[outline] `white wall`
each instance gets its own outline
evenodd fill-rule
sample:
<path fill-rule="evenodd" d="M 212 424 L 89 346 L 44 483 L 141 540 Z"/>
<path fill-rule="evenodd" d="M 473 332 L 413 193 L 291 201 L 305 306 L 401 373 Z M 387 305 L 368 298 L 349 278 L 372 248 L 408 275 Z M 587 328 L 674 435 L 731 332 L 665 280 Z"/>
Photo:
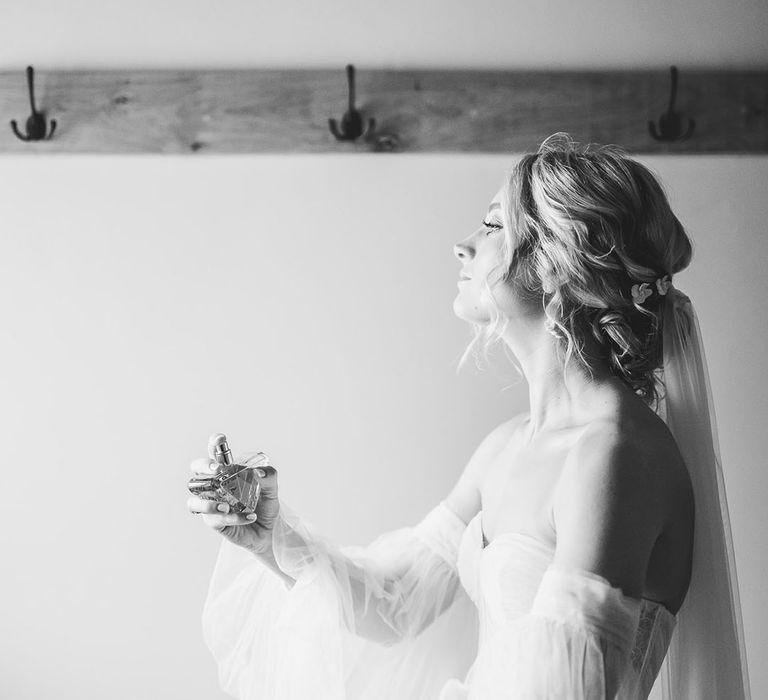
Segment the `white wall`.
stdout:
<path fill-rule="evenodd" d="M 0 30 L 0 67 L 24 69 L 28 62 L 46 69 L 153 67 L 224 67 L 289 66 L 342 67 L 350 61 L 361 67 L 503 67 L 581 68 L 658 67 L 765 67 L 768 14 L 764 0 L 655 0 L 633 1 L 587 0 L 583 2 L 523 0 L 512 2 L 505 0 L 391 0 L 385 3 L 374 0 L 274 0 L 270 2 L 251 0 L 165 0 L 101 1 L 7 0 L 3 3 L 4 21 Z"/>
<path fill-rule="evenodd" d="M 416 522 L 449 489 L 483 434 L 528 403 L 524 383 L 502 392 L 515 375 L 497 355 L 498 375 L 453 371 L 470 333 L 452 312 L 458 263 L 450 251 L 478 221 L 514 156 L 378 154 L 350 156 L 80 156 L 0 158 L 3 228 L 0 237 L 1 437 L 6 448 L 6 498 L 0 513 L 0 549 L 5 563 L 0 581 L 0 695 L 20 700 L 220 698 L 214 664 L 201 640 L 200 612 L 219 539 L 185 510 L 188 462 L 204 453 L 208 434 L 226 431 L 236 451 L 264 448 L 276 462 L 284 498 L 331 537 L 362 544 L 384 530 Z M 540 7 L 487 1 L 473 5 L 349 4 L 349 17 L 323 3 L 259 5 L 251 3 L 99 4 L 5 3 L 11 21 L 0 25 L 0 64 L 4 70 L 127 67 L 307 65 L 532 66 L 766 66 L 764 39 L 768 10 L 763 3 L 591 4 L 577 11 L 564 1 L 544 16 Z M 764 434 L 768 387 L 762 354 L 768 334 L 764 319 L 768 157 L 640 157 L 660 174 L 695 244 L 694 262 L 675 282 L 692 297 L 701 321 L 712 376 L 739 571 L 754 698 L 768 696 L 768 671 L 761 662 L 768 645 L 768 613 L 761 597 L 768 549 Z"/>

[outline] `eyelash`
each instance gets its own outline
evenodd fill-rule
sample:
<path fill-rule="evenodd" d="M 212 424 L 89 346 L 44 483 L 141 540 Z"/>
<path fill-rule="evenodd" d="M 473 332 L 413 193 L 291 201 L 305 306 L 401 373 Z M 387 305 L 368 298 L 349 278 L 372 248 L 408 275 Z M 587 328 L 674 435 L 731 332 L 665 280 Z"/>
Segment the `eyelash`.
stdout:
<path fill-rule="evenodd" d="M 482 224 L 485 226 L 494 230 L 499 230 L 503 228 L 503 226 L 493 224 L 484 220 L 483 219 Z M 491 232 L 489 232 L 485 235 L 490 235 Z"/>

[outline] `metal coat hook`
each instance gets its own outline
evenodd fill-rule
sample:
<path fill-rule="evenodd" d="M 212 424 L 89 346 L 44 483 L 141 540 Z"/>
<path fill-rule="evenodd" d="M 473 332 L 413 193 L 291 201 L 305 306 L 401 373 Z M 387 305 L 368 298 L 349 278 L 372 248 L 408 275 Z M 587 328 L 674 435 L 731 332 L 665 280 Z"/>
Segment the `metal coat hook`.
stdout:
<path fill-rule="evenodd" d="M 16 120 L 11 120 L 10 124 L 14 132 L 18 138 L 24 141 L 31 141 L 46 140 L 52 138 L 56 128 L 56 120 L 51 120 L 51 128 L 50 132 L 46 137 L 47 126 L 45 113 L 37 111 L 35 106 L 34 91 L 34 72 L 32 66 L 28 66 L 26 70 L 27 80 L 31 110 L 31 115 L 26 122 L 26 135 L 22 135 L 19 131 Z"/>
<path fill-rule="evenodd" d="M 375 125 L 375 119 L 369 117 L 367 129 L 363 130 L 363 118 L 361 114 L 355 107 L 355 98 L 354 65 L 348 64 L 346 68 L 349 95 L 348 108 L 341 120 L 341 129 L 335 119 L 329 118 L 329 126 L 332 133 L 337 140 L 354 140 L 362 136 L 366 136 L 374 131 Z"/>
<path fill-rule="evenodd" d="M 649 120 L 648 124 L 650 133 L 655 140 L 662 141 L 672 141 L 685 140 L 691 136 L 695 127 L 695 120 L 689 118 L 689 123 L 687 129 L 683 133 L 682 116 L 674 111 L 677 88 L 678 71 L 675 66 L 671 66 L 671 85 L 669 105 L 666 113 L 660 116 L 658 131 L 653 121 Z"/>

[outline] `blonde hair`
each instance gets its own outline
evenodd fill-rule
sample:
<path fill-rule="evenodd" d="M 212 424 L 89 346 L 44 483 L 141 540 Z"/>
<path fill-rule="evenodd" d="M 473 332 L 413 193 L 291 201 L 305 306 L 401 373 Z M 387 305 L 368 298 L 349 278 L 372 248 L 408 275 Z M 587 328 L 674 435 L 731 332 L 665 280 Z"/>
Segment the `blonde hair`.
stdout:
<path fill-rule="evenodd" d="M 656 176 L 619 146 L 590 144 L 581 147 L 567 133 L 559 132 L 545 139 L 535 154 L 525 154 L 505 177 L 501 212 L 504 228 L 503 257 L 483 283 L 491 305 L 491 323 L 472 324 L 474 336 L 458 362 L 458 372 L 471 352 L 480 346 L 487 363 L 489 348 L 501 339 L 509 321 L 501 315 L 491 289 L 501 283 L 511 283 L 525 299 L 540 299 L 547 319 L 546 328 L 558 341 L 558 355 L 564 369 L 573 355 L 591 373 L 603 363 L 648 404 L 658 404 L 660 379 L 658 371 L 662 363 L 661 325 L 663 296 L 656 293 L 655 280 L 667 274 L 671 276 L 689 265 L 692 255 L 692 242 L 670 207 L 666 194 Z M 634 303 L 630 288 L 641 282 L 649 282 L 654 293 L 641 304 Z M 597 341 L 598 356 L 587 356 L 583 344 L 588 333 Z M 521 377 L 520 368 L 510 357 Z"/>

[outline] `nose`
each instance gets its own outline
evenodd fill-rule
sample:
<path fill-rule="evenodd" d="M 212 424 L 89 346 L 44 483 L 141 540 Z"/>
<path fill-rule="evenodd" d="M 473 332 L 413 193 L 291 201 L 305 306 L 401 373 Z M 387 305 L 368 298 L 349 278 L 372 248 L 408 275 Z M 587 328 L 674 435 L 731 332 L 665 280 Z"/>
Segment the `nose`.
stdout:
<path fill-rule="evenodd" d="M 471 259 L 473 253 L 473 249 L 466 243 L 462 242 L 454 245 L 454 254 L 461 263 L 468 259 Z"/>
<path fill-rule="evenodd" d="M 454 254 L 461 263 L 474 258 L 478 241 L 483 235 L 483 227 L 479 227 L 462 241 L 454 245 Z"/>

